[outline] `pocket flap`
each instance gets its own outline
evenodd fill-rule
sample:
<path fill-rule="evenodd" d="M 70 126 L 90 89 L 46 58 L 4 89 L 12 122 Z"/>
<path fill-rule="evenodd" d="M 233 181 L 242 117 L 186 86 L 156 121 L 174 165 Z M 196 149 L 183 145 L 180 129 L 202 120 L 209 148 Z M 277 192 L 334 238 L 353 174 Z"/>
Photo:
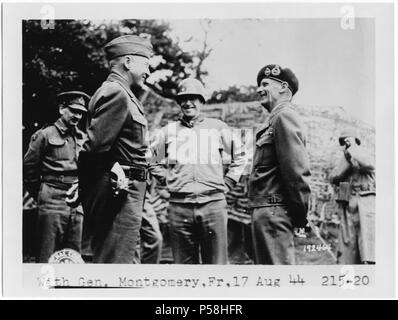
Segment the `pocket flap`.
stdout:
<path fill-rule="evenodd" d="M 147 126 L 147 122 L 146 118 L 141 114 L 139 113 L 134 112 L 136 113 L 131 113 L 133 121 L 137 122 L 144 126 Z"/>
<path fill-rule="evenodd" d="M 54 136 L 49 138 L 49 144 L 52 145 L 57 146 L 61 146 L 65 144 L 65 139 L 64 139 L 60 137 Z"/>
<path fill-rule="evenodd" d="M 273 143 L 273 136 L 270 134 L 266 132 L 256 141 L 256 145 L 259 147 L 263 146 L 265 144 L 269 144 Z"/>

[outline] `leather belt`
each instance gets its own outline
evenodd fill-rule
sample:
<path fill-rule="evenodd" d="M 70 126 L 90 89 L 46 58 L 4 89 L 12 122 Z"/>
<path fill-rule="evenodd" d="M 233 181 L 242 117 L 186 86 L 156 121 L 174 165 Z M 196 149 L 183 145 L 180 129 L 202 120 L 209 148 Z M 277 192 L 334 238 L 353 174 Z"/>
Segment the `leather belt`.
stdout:
<path fill-rule="evenodd" d="M 223 193 L 224 192 L 217 189 L 213 189 L 213 190 L 204 191 L 199 194 L 196 194 L 184 192 L 170 192 L 170 196 L 171 198 L 180 199 L 188 197 L 197 196 L 206 196 L 221 193 Z"/>
<path fill-rule="evenodd" d="M 123 165 L 121 166 L 127 178 L 130 180 L 146 181 L 148 178 L 148 169 L 140 167 L 129 166 L 125 166 Z"/>
<path fill-rule="evenodd" d="M 41 181 L 46 182 L 52 182 L 68 184 L 73 184 L 78 182 L 78 176 L 75 174 L 47 174 L 49 175 L 44 175 L 41 177 Z"/>
<path fill-rule="evenodd" d="M 51 186 L 58 189 L 66 191 L 70 189 L 71 188 L 73 184 L 78 183 L 78 178 L 75 176 L 71 176 L 55 175 L 57 176 L 49 175 L 45 175 L 47 176 L 42 176 L 42 177 L 41 181 L 46 183 Z"/>

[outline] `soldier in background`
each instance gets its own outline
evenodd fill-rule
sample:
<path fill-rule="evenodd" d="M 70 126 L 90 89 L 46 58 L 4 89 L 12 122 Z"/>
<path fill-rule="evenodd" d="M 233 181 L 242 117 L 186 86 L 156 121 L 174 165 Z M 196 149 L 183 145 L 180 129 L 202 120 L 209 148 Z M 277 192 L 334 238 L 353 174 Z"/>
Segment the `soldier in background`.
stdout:
<path fill-rule="evenodd" d="M 339 142 L 343 149 L 343 154 L 339 162 L 330 175 L 330 180 L 333 185 L 337 186 L 338 193 L 337 200 L 340 210 L 340 227 L 338 249 L 338 264 L 345 264 L 375 263 L 375 167 L 370 155 L 365 148 L 361 146 L 361 141 L 357 132 L 353 129 L 347 128 L 341 134 L 339 138 Z"/>
<path fill-rule="evenodd" d="M 161 257 L 163 241 L 163 236 L 160 229 L 158 218 L 153 206 L 153 196 L 156 180 L 151 175 L 148 181 L 148 188 L 145 197 L 139 240 L 137 244 L 136 256 L 135 259 L 136 263 L 149 264 L 159 264 Z"/>
<path fill-rule="evenodd" d="M 257 76 L 258 93 L 261 97 L 261 104 L 270 114 L 267 122 L 262 125 L 256 134 L 256 147 L 253 160 L 253 169 L 249 179 L 249 206 L 252 210 L 252 234 L 255 260 L 255 264 L 295 264 L 294 227 L 305 227 L 307 223 L 307 215 L 310 192 L 309 180 L 310 168 L 308 153 L 306 149 L 306 140 L 304 127 L 298 113 L 291 102 L 294 95 L 298 90 L 298 79 L 290 69 L 271 64 L 261 68 Z"/>
<path fill-rule="evenodd" d="M 151 201 L 151 195 L 147 193 L 143 211 L 142 225 L 140 230 L 141 252 L 141 264 L 159 264 L 161 257 L 163 241 L 163 237 L 160 229 L 159 222 Z"/>
<path fill-rule="evenodd" d="M 67 192 L 78 180 L 77 167 L 78 152 L 81 148 L 85 135 L 76 127 L 83 115 L 87 111 L 86 107 L 89 97 L 86 93 L 75 91 L 61 93 L 57 96 L 60 102 L 59 110 L 61 117 L 53 124 L 40 129 L 32 136 L 28 150 L 24 157 L 23 166 L 23 176 L 25 185 L 30 194 L 37 200 L 38 208 L 37 233 L 38 239 L 36 261 L 40 263 L 47 263 L 53 252 L 64 248 L 69 248 L 80 252 L 83 216 L 67 204 Z"/>

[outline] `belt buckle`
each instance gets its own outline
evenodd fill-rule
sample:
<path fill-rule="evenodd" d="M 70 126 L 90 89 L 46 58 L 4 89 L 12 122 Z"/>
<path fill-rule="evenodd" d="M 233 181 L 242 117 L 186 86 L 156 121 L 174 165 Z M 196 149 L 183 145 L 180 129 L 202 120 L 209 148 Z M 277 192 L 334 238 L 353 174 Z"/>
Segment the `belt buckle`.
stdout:
<path fill-rule="evenodd" d="M 142 181 L 145 181 L 145 171 L 142 169 L 136 169 L 138 173 L 138 179 Z"/>
<path fill-rule="evenodd" d="M 271 204 L 275 204 L 279 202 L 279 200 L 277 196 L 275 195 L 271 195 L 269 198 L 269 203 Z"/>
<path fill-rule="evenodd" d="M 137 180 L 144 181 L 147 179 L 146 175 L 147 173 L 145 169 L 136 168 L 132 167 L 129 171 L 129 178 L 132 180 Z"/>

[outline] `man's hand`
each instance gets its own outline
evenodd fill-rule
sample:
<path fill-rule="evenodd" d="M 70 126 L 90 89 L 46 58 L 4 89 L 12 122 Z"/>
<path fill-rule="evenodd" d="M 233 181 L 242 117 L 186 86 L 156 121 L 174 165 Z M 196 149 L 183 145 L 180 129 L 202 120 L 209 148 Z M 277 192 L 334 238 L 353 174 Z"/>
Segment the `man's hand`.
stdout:
<path fill-rule="evenodd" d="M 79 204 L 79 202 L 78 183 L 74 183 L 69 189 L 66 194 L 66 202 L 69 207 L 76 208 Z"/>
<path fill-rule="evenodd" d="M 167 190 L 163 188 L 161 190 L 160 188 L 156 190 L 159 195 L 162 199 L 168 200 L 170 198 L 170 194 Z"/>
<path fill-rule="evenodd" d="M 352 164 L 353 164 L 352 154 L 353 150 L 355 154 L 355 151 L 358 147 L 354 137 L 348 137 L 344 139 L 346 147 L 346 148 L 344 151 L 345 158 Z"/>
<path fill-rule="evenodd" d="M 126 190 L 127 190 L 128 186 L 128 181 L 122 168 L 118 162 L 116 162 L 113 166 L 111 170 L 111 184 L 114 195 L 114 196 L 118 196 Z"/>
<path fill-rule="evenodd" d="M 353 137 L 346 137 L 344 140 L 346 147 L 349 148 L 352 146 L 355 146 L 356 145 L 355 138 Z"/>

